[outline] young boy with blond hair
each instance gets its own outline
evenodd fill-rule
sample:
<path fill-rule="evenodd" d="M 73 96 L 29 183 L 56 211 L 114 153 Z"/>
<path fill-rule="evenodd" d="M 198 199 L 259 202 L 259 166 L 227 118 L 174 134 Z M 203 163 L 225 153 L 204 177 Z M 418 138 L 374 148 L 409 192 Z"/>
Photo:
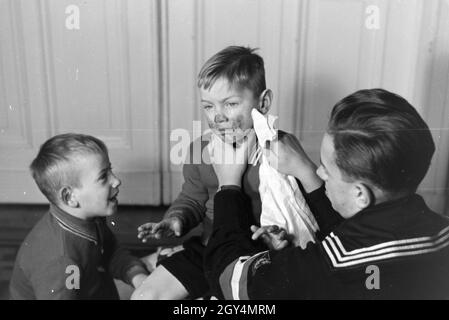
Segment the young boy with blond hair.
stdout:
<path fill-rule="evenodd" d="M 170 207 L 161 222 L 144 224 L 139 229 L 138 237 L 144 241 L 148 238 L 160 238 L 164 236 L 182 236 L 199 224 L 203 223 L 203 232 L 201 237 L 194 237 L 183 243 L 183 249 L 160 261 L 159 265 L 133 294 L 132 299 L 178 299 L 203 297 L 209 289 L 203 270 L 203 258 L 205 246 L 211 234 L 213 217 L 214 196 L 219 186 L 212 164 L 203 159 L 203 149 L 207 147 L 211 138 L 203 136 L 200 141 L 195 141 L 190 147 L 190 153 L 183 167 L 184 183 L 180 194 Z M 201 104 L 210 129 L 212 130 L 212 139 L 219 138 L 228 143 L 241 144 L 243 140 L 254 134 L 251 112 L 255 107 L 260 113 L 265 114 L 269 111 L 272 100 L 272 91 L 266 88 L 264 60 L 250 48 L 235 46 L 230 46 L 213 55 L 203 66 L 198 77 L 198 86 L 200 90 Z M 253 223 L 258 224 L 261 212 L 261 202 L 259 192 L 259 166 L 255 160 L 260 151 L 252 136 L 254 142 L 248 149 L 253 165 L 249 166 L 242 179 L 243 190 L 250 200 Z M 195 143 L 201 143 L 201 148 L 194 148 Z M 192 151 L 200 149 L 199 156 Z"/>
<path fill-rule="evenodd" d="M 55 136 L 45 142 L 30 167 L 32 175 L 38 187 L 50 202 L 50 209 L 34 227 L 23 242 L 17 256 L 10 284 L 10 299 L 118 299 L 119 297 L 113 278 L 120 279 L 136 287 L 145 279 L 148 273 L 143 263 L 118 246 L 116 239 L 106 223 L 106 217 L 113 215 L 117 210 L 120 180 L 113 174 L 107 148 L 102 141 L 92 136 L 69 133 Z"/>

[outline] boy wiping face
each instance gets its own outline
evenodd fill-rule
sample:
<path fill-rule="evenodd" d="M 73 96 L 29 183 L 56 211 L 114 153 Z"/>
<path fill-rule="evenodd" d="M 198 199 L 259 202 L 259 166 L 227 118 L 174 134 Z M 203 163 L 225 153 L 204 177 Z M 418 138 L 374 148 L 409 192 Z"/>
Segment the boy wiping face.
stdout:
<path fill-rule="evenodd" d="M 50 209 L 33 228 L 24 241 L 17 256 L 10 285 L 10 294 L 12 299 L 119 299 L 118 293 L 112 278 L 120 279 L 137 287 L 148 274 L 142 262 L 117 245 L 117 241 L 106 223 L 106 217 L 114 214 L 117 210 L 120 181 L 112 172 L 107 149 L 103 142 L 94 137 L 80 134 L 63 134 L 54 137 L 45 142 L 30 167 L 34 179 L 42 192 L 50 202 Z"/>

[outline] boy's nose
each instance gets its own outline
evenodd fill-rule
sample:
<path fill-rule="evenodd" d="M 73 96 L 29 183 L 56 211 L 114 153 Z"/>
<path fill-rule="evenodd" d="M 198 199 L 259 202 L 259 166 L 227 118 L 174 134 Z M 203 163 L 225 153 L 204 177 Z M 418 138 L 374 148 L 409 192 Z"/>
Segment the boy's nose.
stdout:
<path fill-rule="evenodd" d="M 218 124 L 220 123 L 227 122 L 228 120 L 226 116 L 220 113 L 216 115 L 214 119 L 214 122 Z"/>
<path fill-rule="evenodd" d="M 114 188 L 118 188 L 121 184 L 121 180 L 119 179 L 114 175 L 113 177 L 113 181 L 112 186 Z"/>
<path fill-rule="evenodd" d="M 228 119 L 226 115 L 224 106 L 220 105 L 217 105 L 215 108 L 215 115 L 214 120 L 216 124 L 228 121 Z"/>

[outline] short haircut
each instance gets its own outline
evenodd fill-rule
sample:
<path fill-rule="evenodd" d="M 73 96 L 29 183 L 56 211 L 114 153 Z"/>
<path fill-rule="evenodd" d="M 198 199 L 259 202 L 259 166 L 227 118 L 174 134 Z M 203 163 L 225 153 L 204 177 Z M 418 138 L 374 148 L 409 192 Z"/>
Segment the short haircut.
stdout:
<path fill-rule="evenodd" d="M 79 180 L 74 163 L 76 157 L 90 154 L 108 157 L 108 151 L 106 145 L 100 140 L 92 136 L 82 134 L 68 133 L 54 136 L 48 140 L 41 146 L 37 156 L 32 162 L 30 166 L 30 170 L 33 178 L 41 191 L 51 203 L 58 204 L 59 200 L 58 191 L 65 186 L 79 187 Z"/>
<path fill-rule="evenodd" d="M 359 90 L 344 98 L 333 107 L 328 127 L 328 132 L 333 138 L 335 152 L 336 164 L 346 177 L 366 181 L 391 194 L 407 192 L 415 192 L 429 168 L 435 147 L 429 128 L 413 106 L 400 96 L 382 89 Z"/>
<path fill-rule="evenodd" d="M 231 86 L 235 86 L 239 88 L 245 88 L 251 90 L 256 98 L 266 89 L 264 61 L 258 54 L 253 52 L 258 50 L 240 46 L 229 46 L 215 54 L 215 55 L 208 59 L 201 69 L 198 76 L 198 87 L 208 90 L 214 84 L 217 79 L 223 78 L 227 80 Z"/>

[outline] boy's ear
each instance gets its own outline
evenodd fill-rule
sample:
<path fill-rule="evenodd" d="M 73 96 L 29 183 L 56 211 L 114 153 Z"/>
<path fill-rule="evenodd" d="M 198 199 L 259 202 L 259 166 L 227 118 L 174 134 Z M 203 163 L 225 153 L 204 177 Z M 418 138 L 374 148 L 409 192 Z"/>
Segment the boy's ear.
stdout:
<path fill-rule="evenodd" d="M 265 115 L 269 110 L 270 109 L 273 97 L 273 94 L 271 90 L 269 89 L 265 89 L 261 94 L 259 97 L 259 102 L 258 111 Z"/>
<path fill-rule="evenodd" d="M 78 202 L 73 192 L 72 188 L 68 186 L 65 186 L 61 189 L 60 194 L 60 200 L 66 205 L 70 207 L 74 208 L 78 207 Z"/>
<path fill-rule="evenodd" d="M 355 202 L 356 206 L 359 210 L 359 211 L 364 209 L 368 207 L 372 204 L 374 203 L 374 196 L 372 191 L 368 186 L 363 183 L 356 183 L 354 187 L 355 197 Z"/>

